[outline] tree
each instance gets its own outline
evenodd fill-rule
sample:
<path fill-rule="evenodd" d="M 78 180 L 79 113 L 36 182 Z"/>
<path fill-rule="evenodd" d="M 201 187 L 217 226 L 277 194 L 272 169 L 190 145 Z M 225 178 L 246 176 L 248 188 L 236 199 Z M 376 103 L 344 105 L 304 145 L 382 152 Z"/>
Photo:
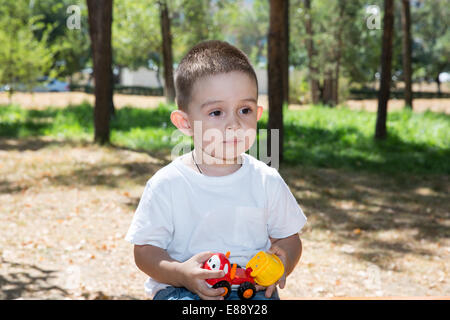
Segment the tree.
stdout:
<path fill-rule="evenodd" d="M 403 35 L 402 40 L 403 71 L 405 86 L 405 105 L 412 109 L 412 78 L 411 55 L 411 33 L 410 0 L 402 0 L 402 31 Z"/>
<path fill-rule="evenodd" d="M 109 143 L 110 139 L 110 113 L 112 104 L 113 92 L 112 69 L 111 29 L 112 21 L 112 14 L 113 0 L 87 0 L 88 11 L 89 29 L 91 41 L 95 87 L 94 125 L 95 129 L 94 142 L 101 144 Z"/>
<path fill-rule="evenodd" d="M 73 7 L 73 0 L 61 0 L 56 3 L 52 0 L 30 1 L 30 10 L 32 15 L 38 18 L 45 27 L 34 31 L 34 36 L 40 42 L 45 34 L 48 33 L 46 45 L 53 55 L 52 67 L 51 68 L 55 77 L 64 77 L 68 76 L 71 84 L 73 74 L 85 68 L 90 58 L 89 33 L 87 22 L 87 13 L 85 3 L 80 3 Z M 76 27 L 70 23 L 76 14 L 79 23 Z M 72 11 L 71 8 L 75 7 L 79 11 Z"/>
<path fill-rule="evenodd" d="M 304 0 L 305 11 L 305 27 L 307 35 L 306 38 L 306 46 L 308 54 L 308 60 L 309 76 L 311 96 L 311 100 L 313 104 L 318 104 L 319 100 L 319 85 L 317 69 L 314 64 L 313 60 L 315 56 L 315 53 L 313 39 L 313 33 L 311 13 L 311 0 Z"/>
<path fill-rule="evenodd" d="M 283 105 L 286 100 L 284 86 L 288 86 L 283 75 L 283 68 L 287 68 L 285 55 L 287 55 L 286 48 L 287 34 L 285 21 L 287 12 L 285 6 L 288 6 L 287 1 L 281 0 L 270 0 L 270 16 L 268 40 L 268 85 L 269 111 L 268 128 L 270 133 L 272 129 L 279 129 L 279 162 L 283 162 Z M 271 134 L 268 134 L 268 156 L 273 157 L 271 146 Z"/>
<path fill-rule="evenodd" d="M 9 1 L 1 0 L 0 6 L 0 83 L 9 84 L 9 98 L 10 102 L 14 90 L 18 88 L 22 90 L 26 89 L 30 90 L 36 82 L 39 77 L 44 75 L 49 71 L 52 64 L 53 55 L 46 45 L 49 32 L 40 21 L 42 17 L 32 16 L 29 9 L 28 4 L 22 1 Z M 42 30 L 42 36 L 40 40 L 34 38 L 33 30 Z"/>
<path fill-rule="evenodd" d="M 384 0 L 383 36 L 382 41 L 381 70 L 380 87 L 378 99 L 378 107 L 375 134 L 375 139 L 385 139 L 387 134 L 386 129 L 387 107 L 390 94 L 391 74 L 393 36 L 394 14 L 394 7 L 393 0 Z"/>
<path fill-rule="evenodd" d="M 181 60 L 181 58 L 187 51 L 190 48 L 201 41 L 212 39 L 223 40 L 223 35 L 217 22 L 214 18 L 219 7 L 223 1 L 203 0 L 192 1 L 190 0 L 177 0 L 173 2 L 171 1 L 173 15 L 172 23 L 174 35 L 174 39 L 176 39 L 176 46 L 180 49 L 175 51 L 175 56 L 177 61 Z"/>
<path fill-rule="evenodd" d="M 175 89 L 173 75 L 173 66 L 172 43 L 172 37 L 170 29 L 170 21 L 168 8 L 166 0 L 162 0 L 158 2 L 160 9 L 160 18 L 162 41 L 162 49 L 164 65 L 164 77 L 165 83 L 164 90 L 167 103 L 173 103 L 175 99 Z"/>
<path fill-rule="evenodd" d="M 141 67 L 149 67 L 150 60 L 153 64 L 158 66 L 161 59 L 161 32 L 154 32 L 160 28 L 160 15 L 156 1 L 152 0 L 147 1 L 133 0 L 115 0 L 113 9 L 114 19 L 112 29 L 113 36 L 112 41 L 114 56 L 114 64 L 120 68 L 125 67 L 135 70 Z"/>
<path fill-rule="evenodd" d="M 339 81 L 343 72 L 348 73 L 347 67 L 353 65 L 347 64 L 349 52 L 356 57 L 360 56 L 354 51 L 361 49 L 362 45 L 357 45 L 361 33 L 354 30 L 362 29 L 363 16 L 359 16 L 363 4 L 361 0 L 345 1 L 323 0 L 319 1 L 303 0 L 293 0 L 297 4 L 293 8 L 293 18 L 302 22 L 297 24 L 293 21 L 293 34 L 294 38 L 290 40 L 293 48 L 292 61 L 302 68 L 303 56 L 307 57 L 309 87 L 313 104 L 321 103 L 333 106 L 338 104 L 340 90 Z M 303 44 L 301 48 L 297 43 Z"/>
<path fill-rule="evenodd" d="M 444 72 L 450 72 L 450 59 L 447 58 L 450 56 L 450 30 L 448 20 L 450 13 L 450 7 L 447 0 L 438 0 L 432 1 L 412 2 L 411 12 L 413 24 L 411 25 L 413 37 L 414 55 L 413 59 L 414 67 L 414 76 L 420 80 L 435 81 L 437 85 L 438 94 L 442 93 L 441 92 L 439 75 Z"/>
<path fill-rule="evenodd" d="M 284 16 L 284 24 L 283 28 L 284 36 L 284 46 L 283 50 L 284 50 L 282 57 L 283 57 L 282 66 L 282 75 L 283 79 L 282 83 L 283 87 L 283 103 L 289 104 L 289 0 L 285 0 L 283 16 Z"/>

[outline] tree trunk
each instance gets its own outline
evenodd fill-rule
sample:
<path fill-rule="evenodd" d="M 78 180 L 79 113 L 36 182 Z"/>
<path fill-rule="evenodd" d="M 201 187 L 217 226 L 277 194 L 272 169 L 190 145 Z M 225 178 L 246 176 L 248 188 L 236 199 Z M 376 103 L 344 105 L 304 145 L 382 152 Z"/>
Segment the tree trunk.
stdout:
<path fill-rule="evenodd" d="M 438 97 L 441 97 L 442 95 L 441 86 L 441 82 L 439 77 L 440 73 L 437 73 L 437 75 L 435 79 L 437 85 L 438 93 Z"/>
<path fill-rule="evenodd" d="M 404 80 L 405 86 L 404 93 L 405 97 L 405 105 L 411 109 L 413 108 L 412 103 L 412 77 L 411 54 L 411 37 L 410 4 L 409 0 L 402 0 L 402 21 L 403 37 L 402 41 L 403 65 Z"/>
<path fill-rule="evenodd" d="M 327 70 L 324 75 L 323 86 L 323 91 L 321 99 L 323 104 L 330 106 L 333 106 L 333 82 L 334 84 L 333 74 L 332 70 Z"/>
<path fill-rule="evenodd" d="M 268 155 L 272 158 L 278 156 L 280 164 L 283 160 L 283 102 L 285 101 L 283 85 L 284 84 L 283 75 L 283 68 L 285 59 L 284 55 L 287 55 L 285 41 L 287 41 L 286 37 L 285 22 L 285 6 L 288 4 L 283 0 L 270 0 L 270 18 L 268 40 L 268 93 L 269 107 L 268 130 L 268 146 L 267 144 Z M 279 155 L 272 154 L 271 143 L 271 129 L 279 129 Z"/>
<path fill-rule="evenodd" d="M 382 44 L 381 67 L 381 71 L 380 86 L 378 100 L 378 107 L 375 134 L 375 139 L 385 139 L 387 134 L 386 129 L 387 108 L 390 92 L 391 75 L 392 53 L 393 46 L 392 42 L 393 38 L 394 10 L 393 0 L 384 0 L 384 8 L 383 31 Z"/>
<path fill-rule="evenodd" d="M 283 58 L 283 65 L 282 69 L 283 73 L 283 94 L 284 98 L 283 103 L 289 104 L 289 0 L 285 0 L 284 9 L 283 14 L 284 12 L 284 34 L 285 32 L 284 40 L 284 44 L 283 49 L 284 47 Z"/>
<path fill-rule="evenodd" d="M 335 69 L 333 77 L 332 94 L 332 104 L 334 105 L 338 105 L 339 103 L 339 85 L 340 65 L 340 57 L 336 62 Z"/>
<path fill-rule="evenodd" d="M 109 105 L 110 119 L 113 119 L 115 116 L 115 108 L 113 100 L 114 90 L 115 85 L 114 74 L 111 66 L 111 87 L 109 99 Z"/>
<path fill-rule="evenodd" d="M 159 87 L 163 87 L 161 80 L 160 74 L 161 72 L 161 66 L 160 59 L 158 59 L 157 64 L 156 77 Z"/>
<path fill-rule="evenodd" d="M 335 50 L 336 50 L 334 55 L 335 61 L 335 68 L 333 76 L 332 93 L 332 101 L 333 105 L 339 105 L 339 86 L 340 68 L 342 52 L 342 36 L 344 25 L 343 27 L 344 22 L 342 20 L 338 27 L 336 36 L 337 40 L 337 44 Z M 338 3 L 339 9 L 339 16 L 343 18 L 346 8 L 346 2 L 343 1 Z"/>
<path fill-rule="evenodd" d="M 164 65 L 164 79 L 165 83 L 164 88 L 164 92 L 166 99 L 167 103 L 174 103 L 175 97 L 175 91 L 173 75 L 173 66 L 172 43 L 172 37 L 170 29 L 170 21 L 168 9 L 167 2 L 166 0 L 159 1 L 160 11 L 160 19 L 162 38 L 163 63 Z"/>
<path fill-rule="evenodd" d="M 95 87 L 94 125 L 95 129 L 94 142 L 101 144 L 109 143 L 110 139 L 110 117 L 112 92 L 112 72 L 111 68 L 112 60 L 111 37 L 112 11 L 113 0 L 87 0 L 88 12 L 89 29 L 91 41 Z"/>
<path fill-rule="evenodd" d="M 320 91 L 318 77 L 317 73 L 317 69 L 314 65 L 314 61 L 315 52 L 313 42 L 313 32 L 311 18 L 311 0 L 304 0 L 306 16 L 305 23 L 305 27 L 307 35 L 306 44 L 308 56 L 309 79 L 311 96 L 312 104 L 318 104 L 319 102 Z"/>
<path fill-rule="evenodd" d="M 116 115 L 115 111 L 115 107 L 113 99 L 114 94 L 115 82 L 115 78 L 113 70 L 114 61 L 114 57 L 112 49 L 112 43 L 111 46 L 111 68 L 110 66 L 111 74 L 111 87 L 109 100 L 110 110 L 110 120 L 112 120 Z M 113 20 L 114 19 L 113 14 L 113 10 L 111 7 L 111 26 L 112 26 Z M 111 28 L 110 37 L 112 40 L 112 27 Z"/>

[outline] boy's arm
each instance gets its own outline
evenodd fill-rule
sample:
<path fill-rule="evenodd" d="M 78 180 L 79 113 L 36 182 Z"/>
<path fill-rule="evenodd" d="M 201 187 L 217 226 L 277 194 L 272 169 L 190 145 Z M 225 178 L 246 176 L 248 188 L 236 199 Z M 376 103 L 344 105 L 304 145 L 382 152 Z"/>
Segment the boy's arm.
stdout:
<path fill-rule="evenodd" d="M 285 268 L 285 272 L 278 282 L 266 288 L 261 286 L 257 285 L 257 290 L 261 290 L 266 289 L 265 297 L 270 298 L 275 290 L 277 283 L 282 290 L 285 286 L 286 281 L 286 277 L 293 271 L 299 260 L 301 256 L 302 250 L 302 244 L 300 239 L 298 233 L 296 233 L 288 237 L 279 239 L 271 238 L 270 236 L 271 247 L 268 251 L 278 256 L 283 263 Z"/>
<path fill-rule="evenodd" d="M 135 263 L 139 269 L 158 282 L 165 283 L 177 287 L 184 287 L 196 294 L 202 299 L 212 300 L 213 299 L 223 299 L 222 294 L 224 293 L 223 288 L 212 289 L 206 285 L 206 279 L 217 278 L 223 277 L 224 273 L 222 270 L 216 271 L 204 269 L 201 268 L 202 264 L 211 256 L 211 252 L 203 252 L 193 256 L 188 260 L 182 263 L 170 257 L 166 250 L 153 245 L 134 245 L 134 251 Z"/>
<path fill-rule="evenodd" d="M 284 258 L 285 276 L 289 275 L 294 269 L 298 262 L 301 256 L 302 252 L 302 243 L 298 233 L 296 233 L 288 237 L 280 239 L 270 238 L 272 245 L 269 251 L 278 255 L 278 252 L 282 257 L 284 254 Z"/>
<path fill-rule="evenodd" d="M 134 254 L 135 262 L 138 268 L 156 281 L 178 287 L 183 287 L 182 273 L 178 270 L 180 270 L 181 263 L 169 256 L 166 250 L 152 245 L 134 245 Z"/>

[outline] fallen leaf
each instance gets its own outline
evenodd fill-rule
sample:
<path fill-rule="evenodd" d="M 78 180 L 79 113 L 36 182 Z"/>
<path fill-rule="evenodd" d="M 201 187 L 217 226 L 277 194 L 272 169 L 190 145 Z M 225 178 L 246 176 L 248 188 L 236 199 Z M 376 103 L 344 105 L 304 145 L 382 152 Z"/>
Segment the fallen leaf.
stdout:
<path fill-rule="evenodd" d="M 108 295 L 104 294 L 102 291 L 98 291 L 100 292 L 97 292 L 97 294 L 95 298 L 92 299 L 94 300 L 106 300 L 110 299 Z"/>

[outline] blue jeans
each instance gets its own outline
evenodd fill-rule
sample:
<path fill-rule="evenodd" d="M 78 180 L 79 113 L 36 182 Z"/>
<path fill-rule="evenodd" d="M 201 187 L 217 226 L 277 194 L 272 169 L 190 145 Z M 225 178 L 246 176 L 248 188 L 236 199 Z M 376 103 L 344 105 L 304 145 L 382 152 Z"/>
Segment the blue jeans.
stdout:
<path fill-rule="evenodd" d="M 201 300 L 199 296 L 191 292 L 185 288 L 179 287 L 175 287 L 171 286 L 164 289 L 158 291 L 152 300 Z M 277 290 L 275 290 L 271 298 L 265 298 L 265 291 L 260 291 L 256 292 L 252 300 L 280 300 Z M 231 290 L 230 296 L 225 300 L 240 300 L 237 294 L 237 290 Z"/>

